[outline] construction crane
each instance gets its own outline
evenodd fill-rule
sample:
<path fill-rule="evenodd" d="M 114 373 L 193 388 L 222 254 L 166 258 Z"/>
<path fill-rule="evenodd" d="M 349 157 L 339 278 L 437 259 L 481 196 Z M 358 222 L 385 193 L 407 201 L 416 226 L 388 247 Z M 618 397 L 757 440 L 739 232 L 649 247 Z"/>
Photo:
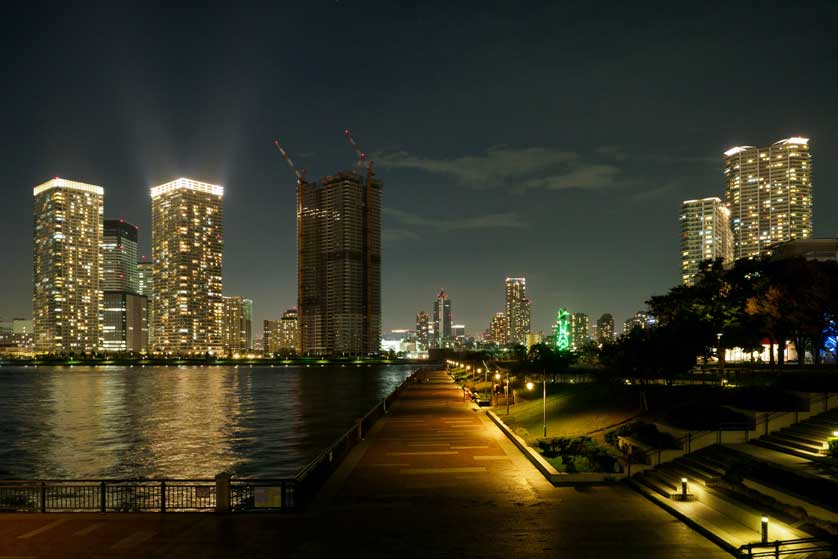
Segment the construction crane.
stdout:
<path fill-rule="evenodd" d="M 344 134 L 356 153 L 358 158 L 355 165 L 355 173 L 360 175 L 360 169 L 365 166 L 368 171 L 371 170 L 372 162 L 367 162 L 367 154 L 361 150 L 359 146 L 351 134 L 349 129 L 345 129 Z"/>
<path fill-rule="evenodd" d="M 290 157 L 287 152 L 282 146 L 279 142 L 279 140 L 275 140 L 274 143 L 276 147 L 283 157 L 297 178 L 298 184 L 303 184 L 305 181 L 306 173 L 306 169 L 298 170 L 293 161 Z"/>
<path fill-rule="evenodd" d="M 373 337 L 372 326 L 370 319 L 372 311 L 372 283 L 369 278 L 372 268 L 372 217 L 371 213 L 372 209 L 371 199 L 374 173 L 373 162 L 367 159 L 366 153 L 362 151 L 360 147 L 351 134 L 348 128 L 343 131 L 350 144 L 354 149 L 358 158 L 355 165 L 354 173 L 360 176 L 362 167 L 366 171 L 366 175 L 361 179 L 364 187 L 364 215 L 363 219 L 364 239 L 364 272 L 366 289 L 364 295 L 364 304 L 366 311 L 364 318 L 364 334 L 367 345 Z"/>

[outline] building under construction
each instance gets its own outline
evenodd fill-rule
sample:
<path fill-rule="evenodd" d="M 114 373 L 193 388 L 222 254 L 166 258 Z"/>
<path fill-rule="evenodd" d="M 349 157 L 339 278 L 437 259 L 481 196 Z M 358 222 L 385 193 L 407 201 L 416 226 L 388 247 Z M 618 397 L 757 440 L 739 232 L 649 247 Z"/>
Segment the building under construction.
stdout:
<path fill-rule="evenodd" d="M 298 303 L 301 350 L 303 354 L 324 356 L 377 354 L 380 348 L 381 312 L 381 182 L 373 177 L 372 165 L 359 150 L 347 131 L 347 136 L 359 155 L 355 170 L 339 172 L 315 182 L 306 181 L 305 173 L 296 170 L 284 150 L 280 150 L 297 174 L 297 241 Z"/>

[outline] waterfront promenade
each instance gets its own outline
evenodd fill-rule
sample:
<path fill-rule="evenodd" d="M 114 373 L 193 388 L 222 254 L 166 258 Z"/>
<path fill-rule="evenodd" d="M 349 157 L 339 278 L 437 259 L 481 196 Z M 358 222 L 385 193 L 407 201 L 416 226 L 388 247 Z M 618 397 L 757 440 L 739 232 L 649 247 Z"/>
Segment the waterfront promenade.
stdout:
<path fill-rule="evenodd" d="M 427 381 L 409 386 L 386 418 L 378 422 L 362 444 L 355 448 L 305 513 L 293 515 L 251 513 L 226 515 L 178 513 L 156 514 L 0 514 L 0 558 L 42 557 L 319 557 L 334 554 L 362 557 L 477 557 L 486 558 L 543 557 L 592 558 L 596 557 L 721 558 L 729 555 L 642 497 L 623 486 L 583 488 L 557 488 L 548 483 L 487 418 L 462 400 L 462 393 L 443 372 L 429 373 Z"/>

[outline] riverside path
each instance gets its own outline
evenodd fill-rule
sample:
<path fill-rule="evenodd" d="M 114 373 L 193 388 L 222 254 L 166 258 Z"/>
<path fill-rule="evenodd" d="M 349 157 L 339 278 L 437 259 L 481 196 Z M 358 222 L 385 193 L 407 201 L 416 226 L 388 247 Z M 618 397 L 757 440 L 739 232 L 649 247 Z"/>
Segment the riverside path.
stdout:
<path fill-rule="evenodd" d="M 541 557 L 582 558 L 721 558 L 729 555 L 639 495 L 621 485 L 583 488 L 552 487 L 486 416 L 462 401 L 462 393 L 444 372 L 427 373 L 425 382 L 411 385 L 383 419 L 376 424 L 363 443 L 356 447 L 304 513 L 294 515 L 258 514 L 145 513 L 141 514 L 0 514 L 0 557 L 17 559 L 43 557 L 201 557 L 278 557 L 307 558 L 332 556 L 369 558 L 416 557 L 469 557 L 492 558 Z"/>

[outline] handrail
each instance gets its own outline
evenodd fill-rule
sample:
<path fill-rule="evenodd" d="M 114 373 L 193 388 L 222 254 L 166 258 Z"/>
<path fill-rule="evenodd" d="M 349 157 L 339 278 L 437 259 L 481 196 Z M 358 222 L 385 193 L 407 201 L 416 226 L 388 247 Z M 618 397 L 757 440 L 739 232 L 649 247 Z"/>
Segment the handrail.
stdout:
<path fill-rule="evenodd" d="M 691 447 L 692 443 L 712 434 L 717 434 L 723 431 L 736 431 L 742 429 L 731 429 L 731 427 L 740 427 L 742 423 L 734 423 L 727 422 L 717 424 L 714 428 L 706 430 L 690 431 L 676 439 L 682 450 L 688 453 L 691 452 Z M 760 424 L 765 424 L 766 434 L 768 424 L 771 420 L 791 414 L 801 413 L 799 411 L 782 411 L 778 412 L 767 412 L 760 418 L 755 417 L 754 428 L 757 430 Z M 671 449 L 654 449 L 633 453 L 629 457 L 626 462 L 640 461 L 642 456 L 643 463 L 648 458 L 665 450 Z M 809 401 L 810 411 L 813 404 L 824 403 L 824 411 L 828 411 L 829 393 L 824 393 L 819 395 L 814 399 Z"/>
<path fill-rule="evenodd" d="M 832 552 L 834 557 L 838 550 L 835 539 L 831 538 L 815 537 L 786 540 L 776 540 L 772 542 L 764 542 L 752 543 L 741 545 L 738 549 L 740 557 L 747 558 L 771 557 L 778 558 L 782 556 L 795 555 L 824 551 Z M 766 548 L 766 551 L 753 551 L 760 548 Z M 790 548 L 786 546 L 795 546 Z"/>

